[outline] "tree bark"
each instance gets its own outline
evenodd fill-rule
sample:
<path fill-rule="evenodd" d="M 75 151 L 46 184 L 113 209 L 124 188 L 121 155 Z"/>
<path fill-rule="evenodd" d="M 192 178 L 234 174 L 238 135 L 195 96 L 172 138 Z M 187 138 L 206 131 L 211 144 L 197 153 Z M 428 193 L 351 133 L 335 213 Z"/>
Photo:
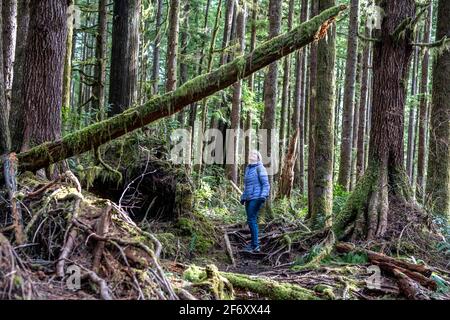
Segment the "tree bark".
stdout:
<path fill-rule="evenodd" d="M 338 184 L 344 187 L 348 192 L 350 187 L 351 171 L 352 145 L 353 130 L 355 129 L 353 122 L 353 117 L 355 106 L 355 88 L 357 64 L 358 46 L 359 4 L 359 0 L 351 0 L 349 29 L 347 43 L 347 53 L 344 91 L 342 123 L 340 161 L 338 180 Z"/>
<path fill-rule="evenodd" d="M 290 96 L 290 74 L 291 56 L 284 57 L 283 66 L 283 82 L 281 102 L 280 130 L 279 138 L 281 143 L 280 144 L 279 163 L 282 164 L 283 163 L 284 155 L 288 137 L 289 131 L 286 131 L 287 124 L 287 120 L 288 108 Z M 292 23 L 294 11 L 294 0 L 289 0 L 289 7 L 287 21 L 288 19 L 288 31 L 292 30 Z M 299 116 L 299 112 L 296 107 L 295 111 Z M 299 120 L 297 115 L 297 122 L 297 124 Z M 301 92 L 297 91 L 297 95 Z M 299 53 L 298 51 L 297 55 L 298 57 Z M 298 126 L 298 124 L 295 125 Z"/>
<path fill-rule="evenodd" d="M 305 189 L 305 179 L 304 174 L 305 158 L 304 154 L 305 136 L 305 107 L 307 102 L 305 97 L 306 87 L 306 67 L 307 69 L 306 60 L 307 53 L 304 49 L 298 51 L 296 57 L 294 100 L 294 108 L 292 126 L 294 132 L 297 127 L 299 131 L 297 155 L 297 159 L 295 166 L 294 182 L 299 188 L 300 193 L 303 194 Z M 308 0 L 302 0 L 301 6 L 300 21 L 303 22 L 307 20 L 308 14 Z M 298 119 L 298 124 L 294 123 Z M 298 111 L 298 117 L 296 114 Z"/>
<path fill-rule="evenodd" d="M 412 192 L 405 173 L 403 138 L 406 91 L 404 84 L 407 80 L 409 63 L 413 51 L 412 42 L 412 29 L 405 25 L 403 36 L 397 36 L 399 29 L 403 22 L 414 17 L 416 6 L 414 0 L 405 1 L 383 1 L 379 2 L 386 14 L 381 29 L 376 36 L 381 41 L 374 43 L 374 50 L 373 73 L 374 77 L 373 90 L 373 102 L 371 114 L 371 124 L 369 155 L 369 165 L 364 176 L 360 179 L 354 191 L 348 200 L 345 207 L 336 217 L 334 223 L 334 229 L 338 237 L 352 237 L 352 239 L 371 239 L 384 236 L 388 228 L 389 209 L 393 199 L 405 204 L 412 200 Z"/>
<path fill-rule="evenodd" d="M 315 42 L 310 45 L 309 72 L 309 101 L 307 113 L 308 113 L 308 187 L 308 213 L 306 218 L 311 218 L 314 195 L 313 180 L 314 176 L 315 162 L 314 156 L 315 154 L 314 150 L 315 146 L 314 136 L 315 128 L 315 110 L 317 101 L 317 66 L 318 62 L 317 51 L 317 43 Z M 311 9 L 311 16 L 315 16 L 319 13 L 318 6 L 318 1 L 312 1 L 310 11 Z"/>
<path fill-rule="evenodd" d="M 137 85 L 138 73 L 137 75 L 139 44 L 139 27 L 140 5 L 140 0 L 114 0 L 111 60 L 109 99 L 110 109 L 108 113 L 111 116 L 118 114 L 136 102 Z"/>
<path fill-rule="evenodd" d="M 2 0 L 3 29 L 2 33 L 3 47 L 3 58 L 4 60 L 3 65 L 5 85 L 6 101 L 6 105 L 7 115 L 9 115 L 11 103 L 11 93 L 13 81 L 13 68 L 14 64 L 16 43 L 17 27 L 17 7 L 18 5 L 17 0 Z"/>
<path fill-rule="evenodd" d="M 159 90 L 159 79 L 160 57 L 160 51 L 161 35 L 162 29 L 161 31 L 162 10 L 163 0 L 157 0 L 157 7 L 155 23 L 156 23 L 155 29 L 156 31 L 156 35 L 154 43 L 153 53 L 153 57 L 152 76 L 151 78 L 153 82 L 153 95 L 157 94 Z"/>
<path fill-rule="evenodd" d="M 267 149 L 263 152 L 268 159 L 270 159 L 270 165 L 273 167 L 277 165 L 278 160 L 272 153 L 272 144 L 276 142 L 271 139 L 272 132 L 275 128 L 275 121 L 278 85 L 278 66 L 277 62 L 273 62 L 269 67 L 265 77 L 264 88 L 264 115 L 261 129 L 265 129 L 267 133 Z M 269 40 L 275 37 L 280 33 L 281 23 L 281 17 L 282 5 L 281 1 L 274 0 L 270 0 L 268 13 L 269 17 Z M 273 184 L 273 175 L 269 175 L 269 181 L 272 186 Z"/>
<path fill-rule="evenodd" d="M 6 102 L 6 84 L 3 69 L 4 71 L 3 46 L 3 41 L 0 41 L 0 155 L 2 155 L 9 152 L 11 147 L 10 136 L 8 124 L 8 112 Z M 0 34 L 2 34 L 3 25 L 2 20 L 2 7 L 0 2 Z"/>
<path fill-rule="evenodd" d="M 169 92 L 175 90 L 177 83 L 177 68 L 178 46 L 179 24 L 180 0 L 170 0 L 169 23 L 168 43 L 167 52 L 167 67 L 166 92 Z"/>
<path fill-rule="evenodd" d="M 71 15 L 67 19 L 67 27 L 66 46 L 64 62 L 63 81 L 63 88 L 62 109 L 62 113 L 67 115 L 70 111 L 71 84 L 72 66 L 73 41 L 74 31 L 74 10 L 69 10 L 68 15 Z M 74 4 L 73 0 L 69 0 L 68 3 L 72 9 Z"/>
<path fill-rule="evenodd" d="M 429 62 L 430 58 L 428 50 L 425 50 L 422 62 L 420 93 L 419 118 L 418 147 L 417 170 L 417 184 L 416 188 L 418 201 L 422 202 L 425 188 L 425 173 L 426 165 L 425 161 L 427 126 L 428 121 L 427 117 L 428 101 L 427 93 L 428 95 Z M 430 5 L 428 11 L 427 19 L 424 28 L 424 35 L 423 42 L 427 43 L 431 41 L 431 33 L 433 17 L 432 5 Z"/>
<path fill-rule="evenodd" d="M 29 4 L 30 0 L 18 0 L 17 31 L 17 38 L 22 40 L 16 43 L 15 59 L 13 72 L 14 74 L 12 87 L 12 91 L 14 94 L 11 98 L 11 106 L 9 114 L 9 126 L 11 133 L 11 150 L 17 152 L 21 149 L 23 140 L 24 122 L 25 112 L 24 114 L 23 100 L 24 98 L 23 89 L 25 54 L 25 46 L 27 41 L 29 18 Z"/>
<path fill-rule="evenodd" d="M 238 149 L 241 113 L 242 80 L 238 80 L 233 86 L 232 108 L 231 113 L 231 128 L 234 132 L 228 140 L 227 155 L 227 159 L 232 160 L 227 162 L 227 172 L 228 178 L 236 184 L 238 179 Z M 237 57 L 243 55 L 245 51 L 245 36 L 247 8 L 245 2 L 239 2 L 239 5 L 237 17 L 237 33 L 236 35 L 239 46 L 237 53 Z M 231 152 L 231 158 L 229 156 Z"/>
<path fill-rule="evenodd" d="M 105 99 L 105 93 L 106 71 L 107 62 L 106 58 L 108 38 L 107 27 L 108 20 L 107 13 L 107 0 L 100 0 L 98 6 L 99 13 L 98 16 L 98 22 L 96 38 L 96 45 L 95 54 L 96 58 L 95 65 L 95 81 L 93 89 L 93 94 L 94 98 L 92 107 L 93 107 L 95 111 L 99 112 L 101 116 L 102 121 L 104 117 Z"/>
<path fill-rule="evenodd" d="M 347 6 L 341 5 L 329 9 L 287 33 L 274 39 L 267 41 L 250 53 L 236 59 L 230 63 L 216 70 L 187 82 L 176 90 L 161 96 L 157 96 L 141 106 L 129 109 L 122 114 L 92 125 L 68 135 L 62 139 L 35 147 L 27 152 L 18 154 L 20 171 L 35 171 L 48 165 L 82 153 L 88 151 L 134 130 L 142 127 L 158 119 L 174 114 L 190 104 L 200 100 L 221 90 L 257 71 L 277 60 L 324 36 L 324 31 L 341 11 L 345 10 Z"/>
<path fill-rule="evenodd" d="M 450 217 L 450 104 L 450 50 L 436 57 L 433 67 L 433 73 L 432 102 L 430 120 L 430 135 L 426 191 L 430 203 L 436 215 L 448 220 Z M 445 36 L 450 37 L 450 1 L 440 0 L 438 6 L 438 15 L 436 36 L 436 40 L 440 40 Z"/>
<path fill-rule="evenodd" d="M 357 149 L 356 180 L 357 182 L 364 173 L 365 167 L 364 155 L 365 151 L 366 129 L 366 117 L 368 100 L 369 74 L 369 64 L 371 48 L 371 43 L 367 41 L 364 45 L 362 61 L 362 73 L 360 95 L 359 118 L 359 124 L 357 144 Z M 365 36 L 369 37 L 370 33 L 368 28 L 366 28 Z"/>
<path fill-rule="evenodd" d="M 30 25 L 28 39 L 25 51 L 24 84 L 24 96 L 25 122 L 23 150 L 27 150 L 31 147 L 38 144 L 59 139 L 61 134 L 62 79 L 66 46 L 66 21 L 67 2 L 56 0 L 30 1 Z"/>
<path fill-rule="evenodd" d="M 335 29 L 332 25 L 326 32 L 326 40 L 318 41 L 317 64 L 317 96 L 315 113 L 314 139 L 316 142 L 314 149 L 314 158 L 315 164 L 313 180 L 313 197 L 311 217 L 311 225 L 315 228 L 320 228 L 324 226 L 331 226 L 333 182 L 333 164 L 334 142 L 334 119 L 335 97 L 335 85 L 336 81 L 335 72 L 336 39 Z M 335 4 L 335 0 L 319 0 L 319 13 L 331 7 Z"/>
<path fill-rule="evenodd" d="M 415 121 L 416 117 L 415 116 L 416 108 L 413 103 L 410 107 L 409 115 L 408 128 L 408 132 L 406 158 L 406 166 L 407 174 L 411 183 L 415 182 L 414 181 L 414 149 L 416 132 L 415 131 L 416 125 Z M 411 89 L 410 96 L 412 97 L 416 96 L 417 92 L 417 77 L 418 73 L 419 57 L 419 49 L 415 47 L 413 55 L 413 62 L 411 70 L 412 74 L 411 79 Z"/>

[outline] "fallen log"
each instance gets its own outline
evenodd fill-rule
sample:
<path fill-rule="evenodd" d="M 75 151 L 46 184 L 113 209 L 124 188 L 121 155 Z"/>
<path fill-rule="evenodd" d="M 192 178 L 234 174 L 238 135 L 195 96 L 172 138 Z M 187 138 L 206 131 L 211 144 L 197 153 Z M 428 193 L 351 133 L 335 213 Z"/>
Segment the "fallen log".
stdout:
<path fill-rule="evenodd" d="M 337 251 L 343 253 L 347 253 L 353 251 L 358 251 L 367 254 L 368 258 L 371 263 L 378 264 L 382 264 L 394 266 L 398 269 L 404 269 L 421 274 L 426 277 L 431 277 L 432 271 L 428 266 L 424 265 L 411 263 L 403 260 L 393 258 L 386 255 L 369 250 L 361 248 L 359 248 L 352 244 L 348 243 L 337 243 L 335 247 Z"/>
<path fill-rule="evenodd" d="M 401 292 L 409 299 L 412 300 L 430 300 L 430 299 L 427 295 L 423 293 L 419 285 L 406 275 L 397 269 L 394 269 L 393 272 L 394 274 L 397 278 Z"/>
<path fill-rule="evenodd" d="M 171 115 L 196 102 L 225 88 L 289 54 L 326 35 L 326 31 L 335 20 L 339 13 L 346 9 L 346 5 L 339 5 L 326 10 L 308 21 L 301 24 L 296 28 L 284 34 L 265 42 L 252 52 L 237 58 L 233 61 L 207 74 L 195 78 L 187 82 L 176 90 L 154 98 L 143 105 L 129 109 L 121 114 L 89 126 L 83 129 L 70 134 L 59 140 L 42 144 L 22 153 L 18 153 L 19 168 L 22 172 L 27 171 L 36 171 L 49 165 L 88 151 L 157 120 Z"/>
<path fill-rule="evenodd" d="M 238 288 L 256 293 L 266 298 L 277 300 L 318 300 L 320 299 L 314 291 L 307 289 L 295 284 L 279 282 L 271 279 L 260 276 L 248 276 L 248 275 L 219 271 L 220 276 L 228 280 L 232 284 L 233 288 Z M 206 272 L 204 268 L 192 265 L 185 270 L 185 278 L 193 283 L 198 282 L 205 278 Z M 184 268 L 186 268 L 186 265 L 178 264 Z"/>

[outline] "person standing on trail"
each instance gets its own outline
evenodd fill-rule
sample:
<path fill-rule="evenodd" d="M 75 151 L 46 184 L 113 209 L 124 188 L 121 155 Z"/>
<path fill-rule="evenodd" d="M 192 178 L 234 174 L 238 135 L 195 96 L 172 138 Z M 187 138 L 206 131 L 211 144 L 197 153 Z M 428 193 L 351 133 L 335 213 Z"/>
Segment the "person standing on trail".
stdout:
<path fill-rule="evenodd" d="M 241 204 L 245 205 L 247 216 L 247 221 L 251 234 L 251 243 L 246 246 L 244 250 L 257 253 L 260 249 L 258 235 L 258 215 L 259 211 L 269 196 L 270 186 L 267 172 L 262 162 L 261 154 L 256 150 L 252 150 L 249 155 L 249 163 L 245 170 L 244 183 L 244 191 L 241 196 Z"/>

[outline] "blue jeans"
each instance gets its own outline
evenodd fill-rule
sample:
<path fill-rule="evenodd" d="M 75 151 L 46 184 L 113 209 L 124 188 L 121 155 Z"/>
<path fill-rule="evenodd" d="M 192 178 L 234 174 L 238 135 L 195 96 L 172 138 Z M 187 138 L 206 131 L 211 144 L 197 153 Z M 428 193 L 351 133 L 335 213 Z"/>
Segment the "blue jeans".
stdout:
<path fill-rule="evenodd" d="M 258 232 L 258 214 L 260 209 L 264 203 L 264 199 L 255 199 L 247 201 L 246 200 L 246 204 L 247 221 L 251 234 L 251 244 L 253 248 L 255 248 L 259 246 Z"/>

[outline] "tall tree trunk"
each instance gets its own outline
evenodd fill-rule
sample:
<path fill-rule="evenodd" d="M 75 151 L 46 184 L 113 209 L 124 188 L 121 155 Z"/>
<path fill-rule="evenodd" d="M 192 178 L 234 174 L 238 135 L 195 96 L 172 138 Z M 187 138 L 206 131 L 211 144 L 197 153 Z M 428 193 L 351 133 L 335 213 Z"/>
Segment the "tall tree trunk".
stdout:
<path fill-rule="evenodd" d="M 418 146 L 417 171 L 417 183 L 416 187 L 417 193 L 417 197 L 421 203 L 422 202 L 425 188 L 425 171 L 426 165 L 425 161 L 426 139 L 427 132 L 426 130 L 428 121 L 427 117 L 428 101 L 427 93 L 428 95 L 429 62 L 430 58 L 428 50 L 425 50 L 422 62 L 420 93 L 419 119 Z M 424 35 L 423 42 L 428 43 L 431 39 L 431 33 L 433 17 L 432 5 L 430 5 L 428 10 L 427 19 L 424 28 Z"/>
<path fill-rule="evenodd" d="M 389 213 L 395 214 L 389 210 L 393 201 L 405 204 L 412 200 L 412 191 L 405 174 L 403 138 L 406 91 L 404 84 L 408 76 L 408 67 L 413 50 L 412 45 L 412 29 L 401 23 L 415 16 L 415 4 L 414 0 L 404 1 L 381 1 L 377 3 L 384 9 L 386 14 L 381 29 L 376 36 L 381 41 L 374 43 L 374 50 L 373 73 L 374 77 L 373 90 L 373 102 L 371 116 L 372 123 L 370 132 L 369 165 L 364 176 L 360 179 L 353 193 L 349 198 L 345 207 L 336 217 L 333 225 L 338 238 L 351 237 L 355 239 L 371 239 L 384 236 L 388 227 Z M 402 25 L 404 34 L 399 37 L 399 32 Z"/>
<path fill-rule="evenodd" d="M 416 125 L 415 120 L 416 119 L 415 114 L 416 108 L 415 104 L 411 104 L 409 113 L 408 130 L 407 146 L 406 157 L 406 166 L 407 174 L 411 183 L 415 182 L 414 181 L 413 177 L 414 165 L 414 154 L 415 130 Z M 417 79 L 419 60 L 419 49 L 415 47 L 413 55 L 413 62 L 411 70 L 412 71 L 411 82 L 411 89 L 410 96 L 415 97 L 417 93 Z"/>
<path fill-rule="evenodd" d="M 62 81 L 67 34 L 66 18 L 67 2 L 58 0 L 30 1 L 30 24 L 27 44 L 25 51 L 24 84 L 24 93 L 25 123 L 23 150 L 27 150 L 32 146 L 60 138 L 61 132 Z"/>
<path fill-rule="evenodd" d="M 353 120 L 355 105 L 355 88 L 357 64 L 358 46 L 359 4 L 359 0 L 351 0 L 350 18 L 348 38 L 345 79 L 343 105 L 342 126 L 339 173 L 338 178 L 338 183 L 348 191 L 350 186 L 351 172 L 352 144 L 353 130 L 358 129 L 354 127 Z"/>
<path fill-rule="evenodd" d="M 73 8 L 74 3 L 73 0 L 69 0 L 68 3 L 71 9 L 69 9 L 68 15 L 70 15 L 67 20 L 67 29 L 66 46 L 64 63 L 63 80 L 63 87 L 62 108 L 62 112 L 63 116 L 68 114 L 70 110 L 71 87 L 72 71 L 72 60 L 73 46 L 74 26 L 75 12 Z"/>
<path fill-rule="evenodd" d="M 96 43 L 95 56 L 96 54 L 94 81 L 93 93 L 94 97 L 93 102 L 93 108 L 101 115 L 100 119 L 104 119 L 105 97 L 106 67 L 107 63 L 106 57 L 108 40 L 107 25 L 108 20 L 107 13 L 107 0 L 100 0 L 98 7 L 99 11 L 98 18 L 98 22 L 96 38 Z"/>
<path fill-rule="evenodd" d="M 34 171 L 72 156 L 83 153 L 157 120 L 171 115 L 191 104 L 228 87 L 238 80 L 246 77 L 291 53 L 324 36 L 325 31 L 335 19 L 347 7 L 340 5 L 325 11 L 289 32 L 276 38 L 265 42 L 251 53 L 245 55 L 218 69 L 189 81 L 175 91 L 153 98 L 143 105 L 127 111 L 119 115 L 89 126 L 81 130 L 72 133 L 57 141 L 38 146 L 27 152 L 18 154 L 19 165 L 20 171 Z"/>
<path fill-rule="evenodd" d="M 21 149 L 23 141 L 23 136 L 25 121 L 24 96 L 24 75 L 25 55 L 25 51 L 28 35 L 30 13 L 29 6 L 30 0 L 18 0 L 17 31 L 17 38 L 22 40 L 16 43 L 16 47 L 14 67 L 14 73 L 12 89 L 13 94 L 12 96 L 10 113 L 9 114 L 9 126 L 11 133 L 11 150 L 17 152 Z"/>
<path fill-rule="evenodd" d="M 272 153 L 272 148 L 275 141 L 271 141 L 271 136 L 275 127 L 275 119 L 277 98 L 278 82 L 277 84 L 278 76 L 278 65 L 276 61 L 275 63 L 270 64 L 265 78 L 264 91 L 264 116 L 261 128 L 267 130 L 267 150 L 263 150 L 263 152 L 271 162 L 271 166 L 275 168 L 277 160 Z M 268 13 L 269 17 L 269 40 L 275 37 L 279 34 L 281 25 L 281 13 L 282 5 L 281 1 L 274 0 L 270 0 Z M 269 175 L 269 180 L 272 186 L 273 184 L 273 175 Z"/>
<path fill-rule="evenodd" d="M 285 150 L 287 143 L 287 138 L 289 133 L 286 129 L 287 125 L 287 119 L 288 109 L 290 94 L 290 72 L 291 56 L 286 56 L 283 62 L 283 82 L 281 102 L 280 130 L 279 137 L 280 141 L 279 160 L 280 166 L 283 162 Z M 292 23 L 294 11 L 294 0 L 289 0 L 289 7 L 287 21 L 288 19 L 288 31 L 292 30 Z M 296 118 L 298 124 L 299 112 L 296 108 L 295 114 L 296 112 L 298 116 Z M 301 93 L 299 89 L 298 94 Z M 297 61 L 300 63 L 300 60 Z"/>
<path fill-rule="evenodd" d="M 227 155 L 227 159 L 232 161 L 227 161 L 227 172 L 228 178 L 236 184 L 238 176 L 238 154 L 239 130 L 241 114 L 242 79 L 233 84 L 233 92 L 231 116 L 231 128 L 234 132 L 228 140 Z M 247 10 L 245 2 L 241 1 L 239 3 L 237 18 L 237 33 L 236 35 L 239 46 L 237 53 L 237 57 L 243 55 L 245 51 L 245 40 L 246 18 Z"/>
<path fill-rule="evenodd" d="M 8 124 L 8 111 L 6 105 L 6 86 L 4 69 L 3 48 L 3 41 L 0 41 L 0 155 L 2 155 L 9 152 L 11 145 L 10 140 L 10 136 Z M 3 24 L 2 10 L 1 1 L 0 2 L 0 34 L 2 34 Z"/>
<path fill-rule="evenodd" d="M 298 50 L 296 57 L 294 100 L 294 108 L 292 124 L 293 132 L 298 128 L 299 133 L 298 142 L 297 153 L 294 171 L 294 181 L 296 185 L 298 185 L 300 193 L 303 194 L 305 186 L 304 171 L 304 145 L 305 141 L 304 136 L 305 136 L 304 131 L 305 106 L 306 102 L 305 98 L 306 86 L 306 77 L 305 73 L 306 67 L 306 54 L 305 50 Z M 301 5 L 300 21 L 303 22 L 307 20 L 308 12 L 308 0 L 302 0 Z"/>
<path fill-rule="evenodd" d="M 189 27 L 189 23 L 190 5 L 189 1 L 186 1 L 183 7 L 184 22 L 182 27 L 183 29 L 180 36 L 180 51 L 182 58 L 182 62 L 181 60 L 179 64 L 180 72 L 180 85 L 184 84 L 188 79 L 188 65 L 185 60 L 188 52 L 187 47 L 188 47 Z M 184 127 L 185 119 L 185 110 L 183 109 L 178 116 L 178 120 L 181 127 Z"/>
<path fill-rule="evenodd" d="M 355 93 L 354 111 L 353 118 L 353 135 L 352 140 L 351 167 L 351 171 L 350 190 L 354 189 L 356 182 L 356 165 L 357 149 L 359 129 L 359 124 L 360 102 L 361 98 L 360 93 Z M 358 53 L 358 66 L 357 70 L 356 83 L 360 86 L 362 78 L 362 53 Z"/>
<path fill-rule="evenodd" d="M 122 112 L 136 101 L 138 73 L 137 75 L 139 44 L 139 27 L 140 5 L 140 0 L 114 0 L 112 41 L 110 78 L 109 101 L 110 106 L 109 115 L 112 116 Z"/>
<path fill-rule="evenodd" d="M 168 41 L 167 54 L 167 65 L 166 69 L 167 73 L 166 86 L 166 92 L 169 92 L 175 90 L 177 83 L 177 68 L 178 46 L 179 24 L 180 0 L 170 0 L 169 23 Z"/>
<path fill-rule="evenodd" d="M 430 120 L 430 133 L 429 150 L 426 192 L 434 212 L 438 215 L 448 220 L 450 216 L 450 104 L 450 50 L 436 57 L 433 67 L 433 75 L 432 102 Z M 438 15 L 436 37 L 437 41 L 441 39 L 445 36 L 450 37 L 450 1 L 440 0 L 438 6 Z"/>
<path fill-rule="evenodd" d="M 160 49 L 161 37 L 162 29 L 161 31 L 162 16 L 163 0 L 157 0 L 156 22 L 155 31 L 156 29 L 156 35 L 154 43 L 153 53 L 153 57 L 152 76 L 151 78 L 153 83 L 153 95 L 157 94 L 159 90 L 159 79 L 160 57 Z"/>
<path fill-rule="evenodd" d="M 333 189 L 333 163 L 334 141 L 334 124 L 335 92 L 335 80 L 336 30 L 332 25 L 327 32 L 326 38 L 318 42 L 317 63 L 317 95 L 315 115 L 314 139 L 316 142 L 314 152 L 315 165 L 313 181 L 313 188 L 314 192 L 311 216 L 311 225 L 317 228 L 325 226 L 331 226 L 332 203 Z M 319 13 L 335 5 L 335 0 L 319 0 Z"/>
<path fill-rule="evenodd" d="M 256 46 L 257 37 L 257 30 L 256 26 L 257 20 L 257 16 L 258 8 L 257 10 L 258 0 L 253 0 L 252 7 L 251 27 L 250 44 L 250 52 L 253 52 Z M 245 139 L 245 163 L 247 162 L 251 151 L 252 136 L 247 135 Z M 253 128 L 253 117 L 252 110 L 248 110 L 246 117 L 246 121 L 245 130 L 247 132 Z M 251 92 L 255 92 L 255 75 L 252 73 L 248 78 L 248 87 Z"/>
<path fill-rule="evenodd" d="M 6 95 L 6 107 L 8 117 L 9 115 L 11 103 L 11 93 L 13 81 L 13 68 L 14 64 L 16 43 L 17 25 L 17 7 L 18 5 L 17 0 L 2 0 L 2 7 L 3 23 L 2 21 L 3 29 L 2 33 L 3 49 L 3 65 L 5 85 Z"/>
<path fill-rule="evenodd" d="M 309 72 L 309 90 L 308 121 L 308 210 L 307 219 L 311 218 L 314 195 L 313 180 L 314 176 L 315 162 L 314 156 L 315 154 L 314 150 L 315 146 L 314 136 L 315 118 L 315 110 L 317 101 L 317 58 L 317 43 L 315 42 L 310 45 Z M 318 1 L 312 1 L 310 11 L 311 9 L 311 16 L 314 16 L 319 13 L 318 5 Z"/>
<path fill-rule="evenodd" d="M 365 151 L 366 129 L 366 117 L 368 100 L 369 74 L 369 63 L 371 47 L 371 43 L 367 41 L 364 45 L 362 60 L 362 73 L 360 95 L 359 118 L 359 123 L 357 143 L 356 176 L 356 182 L 364 173 L 365 168 L 364 155 Z M 370 32 L 368 28 L 366 28 L 365 34 L 368 38 L 370 36 Z"/>

